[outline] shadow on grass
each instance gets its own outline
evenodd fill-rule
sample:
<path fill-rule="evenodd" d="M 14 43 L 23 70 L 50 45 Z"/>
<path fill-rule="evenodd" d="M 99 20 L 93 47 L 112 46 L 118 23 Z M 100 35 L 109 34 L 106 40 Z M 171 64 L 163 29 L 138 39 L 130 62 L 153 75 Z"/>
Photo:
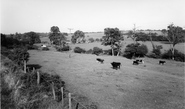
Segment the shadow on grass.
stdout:
<path fill-rule="evenodd" d="M 38 64 L 28 64 L 27 66 L 29 70 L 32 70 L 33 68 L 37 69 L 41 69 L 39 68 L 43 67 Z"/>

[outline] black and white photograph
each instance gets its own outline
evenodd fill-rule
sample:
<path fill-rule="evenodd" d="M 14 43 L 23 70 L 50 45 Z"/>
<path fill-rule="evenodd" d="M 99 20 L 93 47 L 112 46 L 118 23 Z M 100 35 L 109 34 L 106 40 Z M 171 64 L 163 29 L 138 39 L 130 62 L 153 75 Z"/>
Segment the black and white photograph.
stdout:
<path fill-rule="evenodd" d="M 1 41 L 0 72 L 0 89 L 1 93 L 0 100 L 1 109 L 185 109 L 185 4 L 185 0 L 0 0 L 0 26 Z"/>

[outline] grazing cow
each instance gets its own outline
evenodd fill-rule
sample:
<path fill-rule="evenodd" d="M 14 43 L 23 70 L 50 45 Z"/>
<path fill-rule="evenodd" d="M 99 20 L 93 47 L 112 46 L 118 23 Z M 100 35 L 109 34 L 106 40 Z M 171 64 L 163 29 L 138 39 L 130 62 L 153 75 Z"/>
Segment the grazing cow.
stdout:
<path fill-rule="evenodd" d="M 134 62 L 133 60 L 133 65 L 138 65 L 139 63 L 139 61 L 135 60 Z"/>
<path fill-rule="evenodd" d="M 104 61 L 104 59 L 97 58 L 96 60 L 101 63 L 105 62 Z"/>
<path fill-rule="evenodd" d="M 119 68 L 120 70 L 121 63 L 119 62 L 112 62 L 111 64 L 113 68 L 114 69 L 118 69 Z"/>
<path fill-rule="evenodd" d="M 136 62 L 137 60 L 140 65 L 141 63 L 144 64 L 144 62 L 141 58 L 140 60 L 138 59 L 137 58 Z"/>
<path fill-rule="evenodd" d="M 165 61 L 159 60 L 159 66 L 161 64 L 163 65 L 167 62 Z"/>

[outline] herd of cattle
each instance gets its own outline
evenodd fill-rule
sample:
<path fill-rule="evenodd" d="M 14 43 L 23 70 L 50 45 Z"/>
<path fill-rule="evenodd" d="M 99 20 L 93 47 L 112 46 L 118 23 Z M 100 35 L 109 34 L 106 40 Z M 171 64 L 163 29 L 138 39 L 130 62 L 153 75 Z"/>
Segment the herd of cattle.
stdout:
<path fill-rule="evenodd" d="M 119 62 L 112 62 L 111 64 L 113 69 L 117 69 L 115 70 L 120 69 L 121 63 Z M 133 61 L 133 65 L 135 65 L 144 64 L 144 60 L 140 59 L 135 60 Z M 95 59 L 99 62 L 103 64 L 104 63 L 104 59 L 99 58 Z M 163 65 L 167 62 L 166 61 L 159 60 L 159 65 Z"/>

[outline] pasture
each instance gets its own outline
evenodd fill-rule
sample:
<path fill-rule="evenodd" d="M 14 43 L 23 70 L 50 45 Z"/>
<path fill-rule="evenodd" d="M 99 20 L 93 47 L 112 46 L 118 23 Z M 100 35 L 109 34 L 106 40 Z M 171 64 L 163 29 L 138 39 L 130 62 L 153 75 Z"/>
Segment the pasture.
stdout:
<path fill-rule="evenodd" d="M 89 54 L 79 54 L 71 52 L 56 52 L 53 47 L 49 47 L 51 51 L 44 51 L 30 50 L 29 52 L 31 57 L 28 64 L 38 64 L 42 66 L 40 70 L 53 74 L 59 74 L 66 83 L 67 89 L 73 93 L 87 97 L 83 102 L 91 101 L 95 103 L 100 109 L 163 109 L 183 109 L 185 106 L 184 102 L 185 98 L 184 91 L 184 69 L 185 63 L 166 60 L 167 63 L 163 65 L 158 64 L 159 59 L 144 58 L 145 63 L 138 65 L 132 65 L 133 60 L 130 60 L 123 57 L 102 56 L 98 56 Z M 83 48 L 87 50 L 91 49 L 96 46 L 105 49 L 109 49 L 109 46 L 103 46 L 99 41 L 94 43 L 84 44 L 71 44 L 70 46 L 73 48 L 77 46 Z M 121 62 L 122 65 L 120 69 L 117 70 L 113 69 L 110 63 L 114 61 L 117 62 Z M 177 49 L 183 52 L 184 44 L 177 44 Z M 159 42 L 154 42 L 154 44 L 158 44 L 163 45 L 163 49 L 166 49 L 170 46 Z M 103 64 L 98 63 L 95 58 L 100 58 L 105 60 Z M 152 47 L 150 42 L 145 42 L 150 52 Z M 127 39 L 126 44 L 132 43 L 131 39 Z M 48 38 L 44 37 L 40 40 L 48 40 Z M 71 55 L 71 58 L 68 56 Z"/>
<path fill-rule="evenodd" d="M 28 52 L 32 55 L 28 64 L 38 64 L 42 66 L 41 70 L 51 73 L 60 75 L 65 82 L 68 89 L 72 92 L 81 95 L 85 96 L 89 99 L 96 103 L 99 107 L 99 109 L 144 109 L 162 109 L 160 108 L 169 109 L 180 109 L 184 108 L 184 63 L 179 62 L 167 61 L 167 64 L 163 65 L 158 65 L 158 60 L 151 59 L 145 58 L 145 64 L 137 65 L 139 66 L 132 65 L 132 60 L 127 59 L 122 57 L 102 56 L 98 56 L 87 54 L 81 54 L 71 53 L 71 58 L 69 58 L 69 53 L 65 52 L 65 53 L 49 51 L 40 51 L 32 50 Z M 121 62 L 122 65 L 120 70 L 115 70 L 111 68 L 111 62 L 114 61 Z M 97 63 L 96 60 L 97 57 L 105 60 L 104 64 Z"/>

